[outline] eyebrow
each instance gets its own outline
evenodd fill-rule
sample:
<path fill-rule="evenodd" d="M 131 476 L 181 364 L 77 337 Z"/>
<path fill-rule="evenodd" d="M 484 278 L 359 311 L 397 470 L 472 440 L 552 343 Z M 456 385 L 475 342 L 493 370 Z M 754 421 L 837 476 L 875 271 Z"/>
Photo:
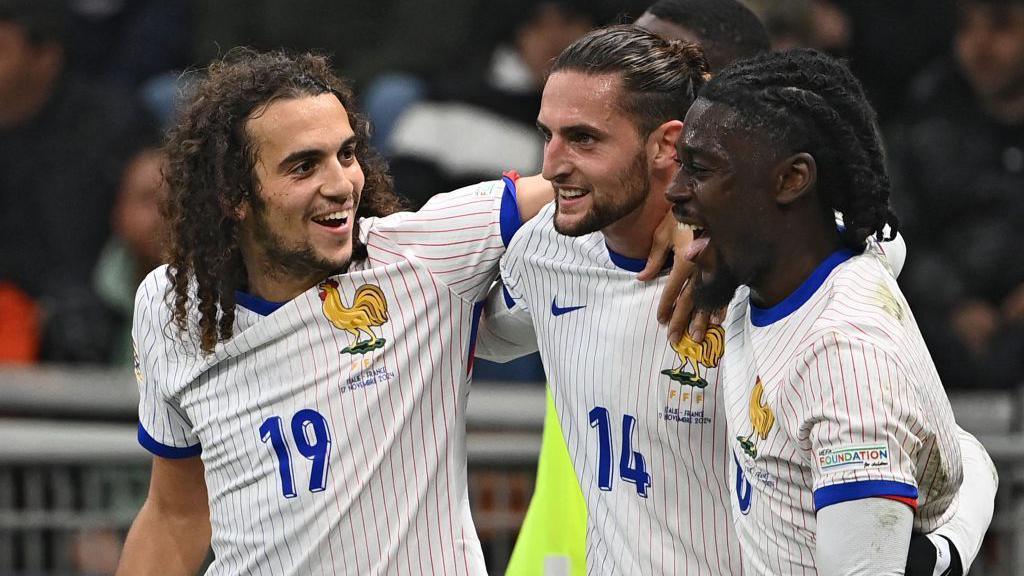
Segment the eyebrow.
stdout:
<path fill-rule="evenodd" d="M 306 160 L 319 158 L 324 155 L 322 149 L 313 148 L 308 149 L 304 149 L 293 152 L 287 156 L 278 164 L 278 168 L 282 170 L 291 165 Z M 341 143 L 338 149 L 340 150 L 350 145 L 354 145 L 357 140 L 357 136 L 353 134 Z"/>

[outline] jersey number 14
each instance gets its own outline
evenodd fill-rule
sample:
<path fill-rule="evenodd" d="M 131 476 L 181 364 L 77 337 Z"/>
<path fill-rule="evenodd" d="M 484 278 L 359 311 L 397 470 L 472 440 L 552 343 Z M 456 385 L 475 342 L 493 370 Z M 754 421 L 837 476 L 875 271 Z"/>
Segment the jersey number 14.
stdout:
<path fill-rule="evenodd" d="M 648 489 L 651 485 L 651 476 L 646 470 L 645 459 L 641 453 L 633 450 L 633 437 L 636 426 L 636 418 L 624 413 L 622 420 L 622 444 L 619 462 L 619 475 L 624 481 L 634 484 L 638 495 L 644 498 L 648 497 Z M 612 459 L 613 445 L 609 412 L 605 407 L 597 406 L 589 412 L 590 426 L 597 429 L 599 445 L 598 487 L 604 491 L 611 491 L 613 483 L 613 470 Z"/>

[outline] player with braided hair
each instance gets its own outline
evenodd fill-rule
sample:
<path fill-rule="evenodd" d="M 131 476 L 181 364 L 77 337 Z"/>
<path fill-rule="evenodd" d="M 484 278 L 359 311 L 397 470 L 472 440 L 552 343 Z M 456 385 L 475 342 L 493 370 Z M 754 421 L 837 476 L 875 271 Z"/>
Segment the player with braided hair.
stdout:
<path fill-rule="evenodd" d="M 822 189 L 829 191 L 831 206 L 824 207 L 842 213 L 845 226 L 842 237 L 848 247 L 857 249 L 871 234 L 881 241 L 883 227 L 888 224 L 893 236 L 897 227 L 897 219 L 888 206 L 889 181 L 885 168 L 881 142 L 876 127 L 876 117 L 858 80 L 839 61 L 818 58 L 813 51 L 790 51 L 779 57 L 753 58 L 724 71 L 717 83 L 707 89 L 707 97 L 746 111 L 744 117 L 770 127 L 770 137 L 786 141 L 800 139 L 802 145 L 814 151 L 818 164 L 830 168 L 821 172 Z"/>
<path fill-rule="evenodd" d="M 704 87 L 687 114 L 679 148 L 682 171 L 668 194 L 677 219 L 693 228 L 695 238 L 684 255 L 700 267 L 695 289 L 698 305 L 712 310 L 730 302 L 725 322 L 726 353 L 721 366 L 734 480 L 732 506 L 747 574 L 903 574 L 912 530 L 930 531 L 943 526 L 957 510 L 957 492 L 962 476 L 960 441 L 949 403 L 912 314 L 875 240 L 895 231 L 898 222 L 888 206 L 889 188 L 874 114 L 858 81 L 842 64 L 814 50 L 797 50 L 757 56 L 725 69 Z M 846 225 L 837 231 L 833 214 L 840 213 Z"/>

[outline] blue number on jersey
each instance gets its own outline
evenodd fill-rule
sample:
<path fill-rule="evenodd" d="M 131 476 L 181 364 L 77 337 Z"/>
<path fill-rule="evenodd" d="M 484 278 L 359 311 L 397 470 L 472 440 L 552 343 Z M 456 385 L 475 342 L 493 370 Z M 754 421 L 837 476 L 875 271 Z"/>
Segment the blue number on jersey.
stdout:
<path fill-rule="evenodd" d="M 619 463 L 619 474 L 622 479 L 635 485 L 638 495 L 645 498 L 649 495 L 647 489 L 651 486 L 651 476 L 646 470 L 646 461 L 641 453 L 633 450 L 633 436 L 636 425 L 636 418 L 630 415 L 624 415 L 622 423 L 622 450 Z M 589 411 L 590 427 L 597 428 L 599 444 L 598 485 L 601 490 L 607 491 L 612 489 L 612 454 L 613 450 L 609 411 L 605 407 L 598 406 Z"/>
<path fill-rule="evenodd" d="M 269 440 L 278 459 L 281 479 L 282 491 L 285 498 L 293 498 L 297 496 L 294 486 L 294 479 L 292 471 L 288 445 L 284 435 L 282 421 L 279 416 L 274 416 L 264 421 L 259 429 L 261 440 L 265 443 Z"/>
<path fill-rule="evenodd" d="M 620 475 L 625 481 L 635 484 L 637 493 L 645 499 L 648 495 L 647 488 L 651 487 L 651 475 L 646 471 L 645 460 L 642 454 L 632 449 L 632 439 L 636 424 L 635 418 L 630 415 L 623 415 L 622 432 L 623 446 L 620 459 Z"/>
<path fill-rule="evenodd" d="M 602 407 L 596 407 L 589 412 L 590 420 L 590 427 L 598 427 L 599 446 L 598 487 L 604 491 L 608 491 L 612 489 L 611 438 L 608 409 Z"/>
<path fill-rule="evenodd" d="M 752 486 L 746 479 L 741 465 L 734 452 L 734 459 L 737 471 L 736 476 L 736 483 L 735 483 L 737 502 L 741 513 L 745 515 L 749 512 L 751 503 L 752 491 Z"/>
<path fill-rule="evenodd" d="M 291 420 L 291 430 L 298 452 L 313 463 L 310 475 L 309 489 L 312 493 L 326 490 L 331 441 L 331 435 L 325 418 L 313 409 L 304 409 L 297 412 Z M 283 494 L 285 498 L 293 498 L 297 496 L 294 486 L 290 449 L 284 434 L 281 416 L 274 416 L 265 420 L 259 429 L 261 439 L 265 444 L 269 439 L 278 460 Z"/>

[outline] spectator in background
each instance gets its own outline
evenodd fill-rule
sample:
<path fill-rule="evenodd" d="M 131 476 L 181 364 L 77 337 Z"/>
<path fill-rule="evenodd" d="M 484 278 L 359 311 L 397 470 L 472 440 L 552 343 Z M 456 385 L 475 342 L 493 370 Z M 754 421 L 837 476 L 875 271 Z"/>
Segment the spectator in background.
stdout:
<path fill-rule="evenodd" d="M 516 3 L 515 13 L 521 16 L 516 21 L 502 20 L 508 33 L 494 47 L 488 67 L 482 74 L 454 73 L 427 83 L 424 98 L 408 107 L 397 120 L 385 146 L 397 190 L 417 208 L 438 191 L 452 189 L 481 180 L 480 176 L 511 168 L 530 174 L 540 172 L 543 141 L 534 126 L 547 64 L 566 47 L 589 30 L 600 18 L 585 1 L 530 0 Z"/>
<path fill-rule="evenodd" d="M 142 151 L 133 158 L 126 169 L 112 213 L 113 235 L 102 251 L 94 275 L 95 291 L 114 315 L 114 346 L 111 352 L 111 363 L 131 367 L 133 360 L 131 337 L 131 321 L 136 290 L 147 274 L 164 262 L 164 250 L 167 225 L 159 209 L 167 195 L 167 186 L 163 176 L 166 158 L 162 150 L 150 148 Z"/>
<path fill-rule="evenodd" d="M 961 0 L 955 42 L 955 62 L 942 61 L 925 71 L 913 84 L 909 113 L 891 132 L 889 143 L 895 189 L 893 197 L 910 248 L 906 270 L 901 279 L 947 387 L 1011 386 L 1024 383 L 1024 153 L 1024 0 Z"/>
<path fill-rule="evenodd" d="M 796 47 L 813 47 L 848 60 L 849 67 L 863 84 L 880 118 L 886 120 L 899 113 L 905 97 L 907 79 L 917 73 L 947 47 L 952 28 L 950 2 L 930 0 L 902 0 L 898 3 L 887 0 L 743 0 L 764 22 L 772 38 L 773 48 L 779 50 Z"/>
<path fill-rule="evenodd" d="M 65 0 L 69 7 L 71 25 L 68 37 L 68 66 L 78 73 L 123 84 L 130 87 L 140 86 L 152 78 L 186 67 L 191 61 L 192 25 L 191 16 L 192 0 Z"/>
<path fill-rule="evenodd" d="M 130 93 L 95 84 L 65 71 L 68 14 L 61 0 L 0 0 L 0 151 L 0 282 L 13 286 L 40 306 L 41 359 L 65 361 L 105 361 L 109 352 L 110 318 L 91 287 L 92 271 L 109 232 L 109 214 L 124 167 L 143 142 L 151 140 L 148 120 Z"/>

